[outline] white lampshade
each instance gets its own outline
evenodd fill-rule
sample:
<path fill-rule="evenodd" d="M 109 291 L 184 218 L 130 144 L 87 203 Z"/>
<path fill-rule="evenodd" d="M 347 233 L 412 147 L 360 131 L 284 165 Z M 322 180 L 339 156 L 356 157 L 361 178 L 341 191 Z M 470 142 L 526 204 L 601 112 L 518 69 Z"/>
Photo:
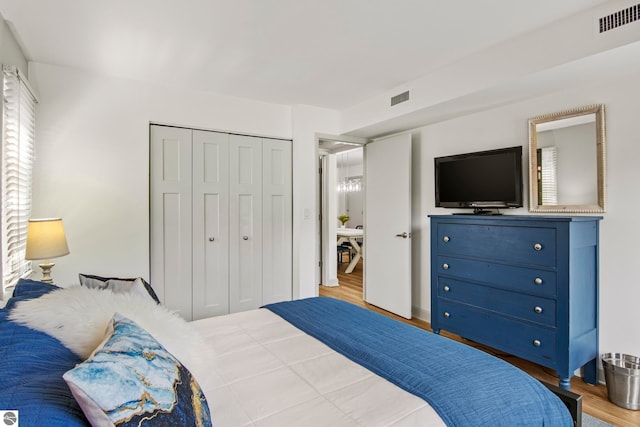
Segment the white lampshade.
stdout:
<path fill-rule="evenodd" d="M 69 251 L 62 221 L 59 217 L 51 219 L 32 219 L 28 221 L 27 236 L 25 259 L 30 260 L 43 260 L 63 256 L 69 254 Z"/>

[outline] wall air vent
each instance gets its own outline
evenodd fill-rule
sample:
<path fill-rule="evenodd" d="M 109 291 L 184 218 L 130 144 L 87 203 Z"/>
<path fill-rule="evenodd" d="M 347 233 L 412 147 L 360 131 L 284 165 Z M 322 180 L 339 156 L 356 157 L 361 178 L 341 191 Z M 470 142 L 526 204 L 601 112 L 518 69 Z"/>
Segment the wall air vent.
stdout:
<path fill-rule="evenodd" d="M 395 96 L 391 97 L 391 106 L 397 105 L 398 104 L 409 100 L 409 91 L 407 91 L 402 93 Z"/>
<path fill-rule="evenodd" d="M 603 17 L 599 18 L 599 32 L 602 33 L 639 20 L 640 18 L 640 3 Z"/>

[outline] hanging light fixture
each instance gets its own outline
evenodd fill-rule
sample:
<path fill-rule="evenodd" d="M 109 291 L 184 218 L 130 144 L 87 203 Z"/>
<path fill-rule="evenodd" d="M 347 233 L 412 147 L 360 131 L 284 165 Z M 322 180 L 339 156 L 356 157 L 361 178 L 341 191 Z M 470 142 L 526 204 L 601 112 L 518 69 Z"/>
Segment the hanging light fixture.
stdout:
<path fill-rule="evenodd" d="M 338 171 L 343 173 L 338 173 L 339 177 L 336 186 L 337 192 L 342 193 L 355 192 L 362 191 L 363 187 L 361 177 L 350 177 L 348 168 L 349 166 L 348 157 L 348 153 L 339 153 L 337 159 L 337 163 Z M 341 174 L 343 178 L 339 178 Z"/>

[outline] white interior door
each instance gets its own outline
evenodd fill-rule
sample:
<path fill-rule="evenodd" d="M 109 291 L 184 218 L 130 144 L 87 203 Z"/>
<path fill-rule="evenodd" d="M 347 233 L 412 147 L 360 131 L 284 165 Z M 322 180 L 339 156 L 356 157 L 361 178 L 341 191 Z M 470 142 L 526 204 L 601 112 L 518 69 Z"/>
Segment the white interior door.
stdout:
<path fill-rule="evenodd" d="M 365 147 L 365 183 L 364 272 L 365 276 L 364 297 L 365 301 L 406 318 L 411 318 L 411 156 L 411 134 L 402 134 L 369 143 Z"/>

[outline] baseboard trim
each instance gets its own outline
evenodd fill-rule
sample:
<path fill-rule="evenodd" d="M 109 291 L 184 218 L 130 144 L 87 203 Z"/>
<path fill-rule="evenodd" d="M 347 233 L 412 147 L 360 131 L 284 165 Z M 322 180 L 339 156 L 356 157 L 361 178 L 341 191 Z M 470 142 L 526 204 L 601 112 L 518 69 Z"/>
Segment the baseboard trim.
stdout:
<path fill-rule="evenodd" d="M 431 319 L 430 311 L 422 308 L 414 306 L 413 308 L 412 306 L 412 316 L 420 320 L 430 323 L 430 317 Z"/>
<path fill-rule="evenodd" d="M 335 287 L 339 286 L 339 282 L 338 279 L 332 279 L 325 282 L 326 283 L 321 283 L 321 286 L 331 287 Z"/>

